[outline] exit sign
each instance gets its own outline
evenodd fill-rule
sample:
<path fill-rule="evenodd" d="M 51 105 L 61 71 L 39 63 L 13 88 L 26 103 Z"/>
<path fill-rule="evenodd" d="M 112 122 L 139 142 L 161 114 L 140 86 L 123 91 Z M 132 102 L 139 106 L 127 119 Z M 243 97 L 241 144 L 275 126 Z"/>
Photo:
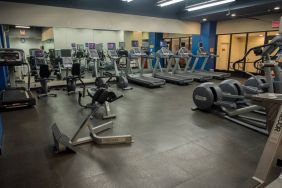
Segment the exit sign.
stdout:
<path fill-rule="evenodd" d="M 279 28 L 280 24 L 280 21 L 272 21 L 272 28 Z"/>

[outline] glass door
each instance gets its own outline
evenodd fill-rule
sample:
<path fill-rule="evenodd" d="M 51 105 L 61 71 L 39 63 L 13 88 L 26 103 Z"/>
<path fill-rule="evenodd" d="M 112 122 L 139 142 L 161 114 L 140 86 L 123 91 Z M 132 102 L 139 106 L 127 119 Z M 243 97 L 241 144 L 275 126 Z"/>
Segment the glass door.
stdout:
<path fill-rule="evenodd" d="M 241 34 L 232 34 L 231 49 L 230 53 L 231 53 L 230 57 L 230 61 L 229 70 L 232 71 L 233 71 L 233 63 L 240 59 L 245 55 L 246 49 L 246 42 L 247 34 L 245 33 Z M 243 63 L 234 68 L 240 70 L 244 70 L 244 65 Z"/>
<path fill-rule="evenodd" d="M 179 46 L 180 42 L 180 39 L 178 38 L 173 38 L 172 41 L 172 46 L 171 50 L 173 53 L 177 53 L 180 48 Z"/>
<path fill-rule="evenodd" d="M 265 42 L 265 32 L 258 32 L 254 33 L 249 33 L 248 37 L 247 46 L 247 51 L 252 48 L 254 47 L 263 45 Z M 254 65 L 254 62 L 261 58 L 261 56 L 256 56 L 252 51 L 246 58 L 246 62 L 245 71 L 252 73 L 257 73 L 257 70 Z"/>
<path fill-rule="evenodd" d="M 218 57 L 216 59 L 216 69 L 219 70 L 223 70 L 227 71 L 228 69 L 229 55 L 230 45 L 230 35 L 218 35 L 217 49 L 217 53 Z"/>

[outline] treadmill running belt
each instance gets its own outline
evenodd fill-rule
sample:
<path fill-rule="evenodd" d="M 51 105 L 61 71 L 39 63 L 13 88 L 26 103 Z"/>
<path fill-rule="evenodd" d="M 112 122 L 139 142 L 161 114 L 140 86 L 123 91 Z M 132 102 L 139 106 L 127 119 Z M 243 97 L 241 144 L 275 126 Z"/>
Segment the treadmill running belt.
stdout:
<path fill-rule="evenodd" d="M 144 77 L 138 77 L 141 78 L 143 80 L 147 81 L 156 82 L 160 82 L 160 80 L 158 79 L 156 79 L 152 77 L 148 77 L 142 76 Z"/>
<path fill-rule="evenodd" d="M 4 104 L 8 104 L 18 102 L 24 102 L 29 101 L 29 97 L 27 93 L 25 92 L 27 91 L 21 90 L 6 90 L 3 94 L 3 99 L 2 103 Z"/>

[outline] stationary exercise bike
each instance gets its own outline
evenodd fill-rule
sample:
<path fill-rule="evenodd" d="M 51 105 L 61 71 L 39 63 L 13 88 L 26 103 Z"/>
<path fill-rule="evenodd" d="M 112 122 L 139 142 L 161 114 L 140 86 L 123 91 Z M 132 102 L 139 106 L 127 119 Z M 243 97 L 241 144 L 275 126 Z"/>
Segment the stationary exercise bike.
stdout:
<path fill-rule="evenodd" d="M 131 90 L 132 88 L 133 87 L 129 87 L 128 79 L 127 79 L 126 75 L 122 75 L 119 71 L 118 66 L 118 61 L 120 64 L 121 59 L 124 58 L 125 58 L 126 61 L 128 61 L 128 53 L 122 46 L 117 52 L 115 43 L 108 43 L 108 57 L 109 57 L 111 61 L 114 66 L 115 76 L 118 88 L 120 88 L 124 90 Z M 127 65 L 127 62 L 126 63 Z"/>
<path fill-rule="evenodd" d="M 35 80 L 39 82 L 40 82 L 41 87 L 40 89 L 40 93 L 38 95 L 38 99 L 39 99 L 43 97 L 57 97 L 57 94 L 53 93 L 49 93 L 50 87 L 49 89 L 48 82 L 55 79 L 51 78 L 50 79 L 51 72 L 48 65 L 46 64 L 41 64 L 39 70 L 39 78 Z"/>

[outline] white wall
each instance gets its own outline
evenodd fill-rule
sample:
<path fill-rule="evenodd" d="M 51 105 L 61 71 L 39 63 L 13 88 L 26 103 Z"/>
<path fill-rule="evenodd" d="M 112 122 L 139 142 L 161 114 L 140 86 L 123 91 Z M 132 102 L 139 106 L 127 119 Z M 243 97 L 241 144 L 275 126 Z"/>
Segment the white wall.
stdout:
<path fill-rule="evenodd" d="M 54 45 L 56 49 L 67 49 L 71 48 L 71 43 L 82 44 L 88 43 L 90 42 L 99 43 L 103 43 L 105 48 L 107 47 L 107 43 L 109 42 L 113 42 L 117 44 L 117 47 L 119 42 L 124 42 L 124 32 L 122 31 L 111 31 L 103 30 L 83 29 L 62 28 L 55 28 L 53 29 L 54 35 Z"/>
<path fill-rule="evenodd" d="M 104 48 L 106 48 L 108 42 L 112 42 L 116 43 L 117 48 L 119 43 L 120 42 L 124 42 L 124 31 L 113 31 L 97 30 L 93 30 L 94 39 L 94 43 L 99 44 L 97 43 L 102 43 L 104 44 Z"/>
<path fill-rule="evenodd" d="M 44 51 L 48 52 L 50 48 L 51 49 L 55 49 L 54 42 L 54 40 L 49 40 L 47 41 L 43 41 L 42 44 L 44 47 Z"/>
<path fill-rule="evenodd" d="M 152 32 L 182 33 L 189 34 L 200 34 L 200 24 L 196 22 L 181 21 L 174 19 L 169 19 L 123 14 L 95 11 L 66 8 L 37 5 L 5 2 L 0 1 L 0 23 L 5 24 L 15 24 L 51 27 L 83 28 L 115 30 L 141 31 Z"/>
<path fill-rule="evenodd" d="M 25 53 L 26 56 L 30 55 L 29 54 L 29 49 L 34 48 L 41 48 L 39 47 L 43 45 L 42 44 L 41 40 L 37 39 L 29 38 L 26 39 L 25 43 L 22 43 L 20 40 L 20 38 L 11 38 L 10 41 L 10 47 L 12 48 L 16 48 L 23 49 Z"/>
<path fill-rule="evenodd" d="M 223 21 L 217 23 L 217 34 L 237 33 L 244 32 L 264 31 L 274 30 L 278 30 L 278 28 L 272 28 L 272 21 L 279 21 L 281 16 L 282 16 L 281 14 L 274 14 L 270 15 L 260 16 L 254 17 L 259 20 L 252 19 L 248 19 L 246 18 Z"/>

